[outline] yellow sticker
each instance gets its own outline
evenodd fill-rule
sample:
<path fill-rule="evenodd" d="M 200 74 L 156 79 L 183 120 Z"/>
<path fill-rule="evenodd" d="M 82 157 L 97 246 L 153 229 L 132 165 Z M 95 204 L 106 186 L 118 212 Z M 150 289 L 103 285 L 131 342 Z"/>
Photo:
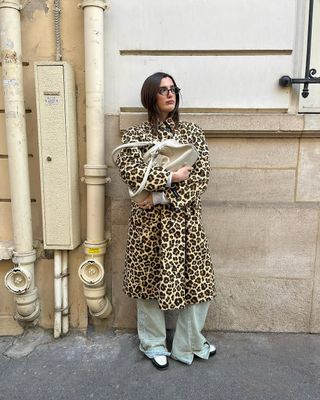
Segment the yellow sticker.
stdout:
<path fill-rule="evenodd" d="M 89 248 L 88 251 L 89 254 L 100 254 L 100 252 L 101 252 L 99 248 Z"/>

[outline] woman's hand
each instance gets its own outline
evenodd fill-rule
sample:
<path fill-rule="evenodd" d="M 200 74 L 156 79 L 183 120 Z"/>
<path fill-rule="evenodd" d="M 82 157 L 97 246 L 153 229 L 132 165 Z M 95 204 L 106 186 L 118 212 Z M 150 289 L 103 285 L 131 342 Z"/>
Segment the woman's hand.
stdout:
<path fill-rule="evenodd" d="M 136 204 L 141 208 L 146 209 L 150 209 L 154 207 L 152 193 L 151 191 L 148 195 L 142 202 Z"/>
<path fill-rule="evenodd" d="M 175 183 L 184 181 L 188 179 L 192 170 L 192 167 L 188 165 L 185 165 L 175 172 L 173 172 L 172 177 L 172 182 Z"/>

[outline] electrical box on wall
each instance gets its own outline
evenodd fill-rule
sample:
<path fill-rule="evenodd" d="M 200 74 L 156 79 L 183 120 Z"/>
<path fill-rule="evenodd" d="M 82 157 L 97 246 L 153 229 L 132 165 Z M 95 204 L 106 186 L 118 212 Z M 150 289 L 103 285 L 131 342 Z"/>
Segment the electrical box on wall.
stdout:
<path fill-rule="evenodd" d="M 73 249 L 80 244 L 80 216 L 77 144 L 76 119 L 75 85 L 73 71 L 70 65 L 64 62 L 36 62 L 35 67 L 35 78 L 37 109 L 38 133 L 41 185 L 42 212 L 44 249 Z"/>

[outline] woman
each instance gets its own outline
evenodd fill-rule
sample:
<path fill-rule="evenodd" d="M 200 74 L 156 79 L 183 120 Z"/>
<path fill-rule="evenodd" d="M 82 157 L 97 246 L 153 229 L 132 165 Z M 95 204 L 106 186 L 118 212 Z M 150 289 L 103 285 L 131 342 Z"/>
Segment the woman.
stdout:
<path fill-rule="evenodd" d="M 168 368 L 168 359 L 169 353 L 166 346 L 166 333 L 164 310 L 179 309 L 177 324 L 170 357 L 190 365 L 195 355 L 206 360 L 217 351 L 214 346 L 209 344 L 202 333 L 210 301 L 215 295 L 213 270 L 206 236 L 201 221 L 201 204 L 200 197 L 207 187 L 209 176 L 209 166 L 208 149 L 202 130 L 193 123 L 179 121 L 179 89 L 170 74 L 159 72 L 150 76 L 145 80 L 141 92 L 141 102 L 148 112 L 148 121 L 139 126 L 128 128 L 123 137 L 123 143 L 142 141 L 159 141 L 172 138 L 182 144 L 193 143 L 200 156 L 193 167 L 187 165 L 174 172 L 170 172 L 159 166 L 152 166 L 145 188 L 149 193 L 145 199 L 139 203 L 132 202 L 129 224 L 124 277 L 124 293 L 137 300 L 137 319 L 140 348 L 158 369 Z M 117 159 L 120 174 L 125 183 L 129 185 L 133 191 L 137 189 L 143 178 L 146 167 L 142 157 L 147 148 L 128 148 L 122 150 Z"/>

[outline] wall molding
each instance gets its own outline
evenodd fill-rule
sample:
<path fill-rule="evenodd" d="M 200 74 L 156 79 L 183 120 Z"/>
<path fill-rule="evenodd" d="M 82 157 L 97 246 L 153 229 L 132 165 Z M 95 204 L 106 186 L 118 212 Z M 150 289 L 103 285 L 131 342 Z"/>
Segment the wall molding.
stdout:
<path fill-rule="evenodd" d="M 181 120 L 194 122 L 202 127 L 207 137 L 252 137 L 250 138 L 259 137 L 285 138 L 298 137 L 320 137 L 320 115 L 315 115 L 272 113 L 273 114 L 261 113 L 187 113 L 181 112 Z M 120 131 L 124 131 L 131 126 L 138 125 L 147 119 L 147 114 L 143 112 L 120 112 Z"/>
<path fill-rule="evenodd" d="M 213 50 L 189 49 L 182 50 L 178 49 L 165 49 L 161 50 L 143 49 L 123 49 L 118 51 L 121 56 L 223 56 L 227 57 L 242 56 L 286 56 L 292 54 L 292 49 L 211 49 Z"/>

